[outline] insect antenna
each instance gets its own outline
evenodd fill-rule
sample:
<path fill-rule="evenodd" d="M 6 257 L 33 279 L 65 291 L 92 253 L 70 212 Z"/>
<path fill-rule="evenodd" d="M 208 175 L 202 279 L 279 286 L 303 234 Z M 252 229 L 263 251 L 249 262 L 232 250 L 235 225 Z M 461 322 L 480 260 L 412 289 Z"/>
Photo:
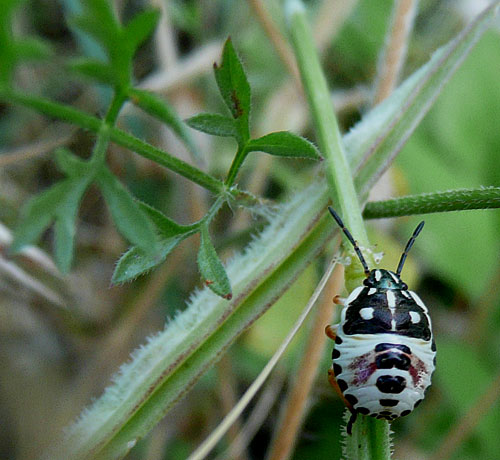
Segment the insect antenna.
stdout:
<path fill-rule="evenodd" d="M 408 253 L 413 245 L 414 241 L 421 231 L 423 227 L 425 222 L 423 220 L 417 227 L 414 232 L 412 236 L 408 242 L 402 255 L 396 272 L 397 275 L 400 276 L 402 269 L 407 257 Z"/>
<path fill-rule="evenodd" d="M 363 256 L 359 247 L 350 232 L 345 226 L 342 220 L 332 207 L 329 206 L 328 209 L 331 214 L 335 220 L 346 236 L 353 246 L 356 253 L 364 269 L 364 274 L 368 277 L 370 273 L 368 266 Z"/>

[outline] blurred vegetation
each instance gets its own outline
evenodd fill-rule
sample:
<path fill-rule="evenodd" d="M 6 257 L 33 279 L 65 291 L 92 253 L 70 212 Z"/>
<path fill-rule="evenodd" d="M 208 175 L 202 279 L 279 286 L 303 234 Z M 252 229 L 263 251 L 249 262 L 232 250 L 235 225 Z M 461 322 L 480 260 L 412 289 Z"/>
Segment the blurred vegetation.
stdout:
<path fill-rule="evenodd" d="M 52 153 L 64 146 L 81 160 L 88 160 L 96 135 L 40 115 L 19 105 L 0 104 L 0 243 L 2 251 L 0 259 L 0 458 L 33 459 L 46 449 L 104 387 L 133 350 L 184 306 L 192 291 L 202 286 L 197 266 L 197 236 L 181 242 L 162 265 L 129 284 L 110 287 L 116 262 L 128 247 L 121 234 L 135 244 L 133 230 L 116 227 L 105 204 L 109 199 L 103 186 L 90 185 L 80 202 L 71 273 L 62 275 L 52 261 L 54 229 L 45 229 L 38 246 L 11 257 L 6 254 L 25 202 L 65 178 Z M 500 395 L 500 214 L 492 209 L 430 215 L 404 271 L 411 288 L 419 293 L 433 316 L 439 363 L 427 399 L 410 417 L 394 422 L 396 458 L 495 459 L 500 451 L 498 399 Z M 125 23 L 151 5 L 162 12 L 156 34 L 137 45 L 132 84 L 159 93 L 175 115 L 168 127 L 130 104 L 124 106 L 116 125 L 222 180 L 235 155 L 235 140 L 198 133 L 179 121 L 203 112 L 227 114 L 215 82 L 212 63 L 219 60 L 228 35 L 243 61 L 252 91 L 251 138 L 287 129 L 315 141 L 305 104 L 298 90 L 282 90 L 292 80 L 248 1 L 117 0 L 113 5 Z M 371 199 L 467 187 L 500 186 L 499 136 L 500 102 L 500 34 L 495 27 L 481 39 L 401 152 L 391 170 L 374 189 Z M 232 345 L 222 365 L 211 368 L 156 428 L 127 454 L 130 459 L 185 459 L 210 432 L 262 369 L 307 301 L 325 266 L 321 256 L 274 306 Z M 106 113 L 112 98 L 109 87 L 82 77 L 80 55 L 101 59 L 104 49 L 68 19 L 83 9 L 79 0 L 27 0 L 12 12 L 15 36 L 39 38 L 10 53 L 0 51 L 0 66 L 22 51 L 37 60 L 22 61 L 14 73 L 17 88 L 102 116 Z M 323 62 L 344 132 L 366 113 L 393 2 L 360 0 L 338 30 L 324 30 Z M 113 143 L 107 152 L 107 167 L 133 196 L 185 226 L 201 220 L 211 207 L 211 195 L 195 184 Z M 326 381 L 331 349 L 326 349 L 293 459 L 341 458 L 340 426 L 343 406 Z M 473 0 L 454 3 L 436 0 L 420 1 L 403 77 L 418 69 L 438 46 L 447 42 L 479 13 Z M 250 154 L 239 174 L 238 185 L 271 203 L 283 203 L 293 192 L 314 181 L 320 170 L 317 162 Z M 262 393 L 270 397 L 264 416 L 241 459 L 264 459 L 284 394 L 297 369 L 310 325 L 306 325 Z M 266 224 L 266 215 L 226 205 L 213 217 L 210 233 L 219 258 L 227 261 L 235 251 L 242 250 Z M 395 268 L 399 254 L 418 217 L 374 221 L 369 227 L 376 250 L 387 253 L 382 265 Z M 285 35 L 280 1 L 264 2 L 269 15 Z M 327 1 L 310 1 L 311 21 L 319 23 Z M 211 458 L 225 451 L 235 433 L 230 433 Z M 257 401 L 244 414 L 242 424 L 248 424 L 258 405 Z M 137 232 L 149 233 L 140 220 Z"/>

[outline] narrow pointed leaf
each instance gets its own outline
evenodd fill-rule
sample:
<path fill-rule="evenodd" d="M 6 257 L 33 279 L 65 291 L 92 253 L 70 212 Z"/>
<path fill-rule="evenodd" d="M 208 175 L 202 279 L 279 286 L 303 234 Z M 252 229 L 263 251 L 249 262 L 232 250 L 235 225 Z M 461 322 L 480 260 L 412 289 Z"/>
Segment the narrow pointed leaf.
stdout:
<path fill-rule="evenodd" d="M 146 253 L 137 247 L 133 247 L 123 254 L 116 266 L 112 279 L 112 284 L 119 284 L 134 280 L 139 276 L 146 273 L 164 261 L 169 253 L 183 240 L 190 235 L 186 234 L 182 234 L 161 240 L 157 245 L 157 248 L 154 252 Z"/>
<path fill-rule="evenodd" d="M 220 66 L 214 65 L 214 71 L 216 80 L 220 93 L 223 98 L 226 105 L 229 109 L 231 114 L 236 121 L 238 132 L 244 144 L 249 138 L 249 122 L 251 99 L 250 87 L 244 70 L 241 62 L 233 46 L 231 39 L 228 39 L 225 44 L 222 57 L 222 62 Z"/>
<path fill-rule="evenodd" d="M 79 58 L 71 61 L 69 65 L 73 71 L 86 77 L 111 86 L 115 85 L 115 73 L 110 64 L 91 58 Z"/>
<path fill-rule="evenodd" d="M 186 125 L 178 115 L 173 107 L 165 100 L 154 93 L 136 88 L 131 88 L 129 91 L 129 96 L 132 102 L 146 112 L 160 120 L 173 130 L 186 145 L 193 154 L 198 157 L 200 156 L 199 152 L 186 126 Z"/>
<path fill-rule="evenodd" d="M 118 30 L 115 26 L 108 23 L 99 21 L 95 18 L 88 15 L 72 17 L 68 22 L 71 27 L 75 27 L 80 31 L 90 37 L 101 46 L 108 56 L 111 57 L 111 51 L 117 48 L 119 41 Z"/>
<path fill-rule="evenodd" d="M 108 0 L 85 0 L 84 5 L 88 10 L 88 14 L 94 21 L 102 26 L 114 31 L 119 30 L 121 27 L 115 15 L 113 8 L 113 3 Z"/>
<path fill-rule="evenodd" d="M 160 234 L 164 238 L 168 238 L 179 235 L 182 235 L 187 233 L 192 234 L 198 230 L 197 224 L 188 226 L 181 225 L 166 216 L 158 210 L 145 203 L 138 201 L 140 207 L 149 217 L 156 227 Z"/>
<path fill-rule="evenodd" d="M 218 257 L 210 238 L 207 223 L 200 226 L 201 236 L 200 248 L 198 254 L 198 264 L 201 275 L 204 280 L 206 285 L 214 292 L 218 295 L 227 299 L 231 299 L 232 297 L 231 286 L 223 265 Z"/>
<path fill-rule="evenodd" d="M 202 132 L 216 136 L 227 137 L 233 137 L 238 138 L 238 131 L 234 120 L 228 117 L 219 114 L 201 113 L 186 120 L 186 123 L 192 128 Z"/>
<path fill-rule="evenodd" d="M 131 57 L 134 55 L 138 47 L 151 35 L 155 28 L 160 17 L 160 12 L 157 10 L 148 10 L 134 16 L 124 28 L 123 31 L 123 37 L 124 43 L 128 48 Z"/>
<path fill-rule="evenodd" d="M 24 207 L 21 218 L 14 233 L 14 240 L 8 251 L 14 254 L 20 251 L 24 246 L 35 243 L 42 233 L 51 223 L 55 215 L 57 208 L 63 201 L 65 196 L 70 192 L 72 185 L 71 180 L 63 180 L 37 196 L 33 197 Z"/>
<path fill-rule="evenodd" d="M 48 43 L 37 38 L 24 38 L 21 40 L 17 40 L 14 45 L 14 49 L 17 56 L 21 59 L 42 59 L 47 57 L 52 54 L 52 49 Z"/>
<path fill-rule="evenodd" d="M 299 136 L 287 131 L 281 131 L 272 133 L 257 139 L 250 140 L 246 145 L 246 151 L 259 151 L 268 153 L 275 156 L 294 157 L 307 158 L 320 161 L 321 157 L 317 148 L 309 141 Z"/>
<path fill-rule="evenodd" d="M 150 220 L 140 208 L 132 196 L 128 191 L 108 169 L 104 168 L 97 177 L 97 181 L 116 225 L 121 234 L 133 244 L 137 246 L 146 253 L 155 252 L 157 239 L 153 225 Z"/>
<path fill-rule="evenodd" d="M 56 210 L 54 242 L 55 250 L 55 259 L 59 270 L 63 273 L 68 273 L 71 267 L 73 256 L 74 241 L 76 230 L 76 220 L 80 203 L 83 195 L 90 182 L 89 178 L 85 177 L 77 179 L 71 180 L 71 187 L 61 203 Z"/>

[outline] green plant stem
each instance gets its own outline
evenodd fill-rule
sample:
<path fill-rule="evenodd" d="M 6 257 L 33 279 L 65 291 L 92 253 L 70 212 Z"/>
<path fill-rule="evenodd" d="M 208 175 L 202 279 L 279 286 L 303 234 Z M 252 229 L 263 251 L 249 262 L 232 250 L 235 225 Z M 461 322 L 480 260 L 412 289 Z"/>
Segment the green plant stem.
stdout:
<path fill-rule="evenodd" d="M 369 244 L 352 175 L 342 142 L 327 83 L 321 67 L 304 6 L 300 0 L 289 0 L 286 4 L 291 38 L 303 84 L 315 125 L 319 146 L 326 159 L 326 174 L 332 201 L 339 204 L 344 222 L 360 245 L 368 248 Z M 390 430 L 387 422 L 372 419 L 359 415 L 358 421 L 353 428 L 353 437 L 357 438 L 356 445 L 347 443 L 346 455 L 354 460 L 358 458 L 357 449 L 368 453 L 366 459 L 383 460 L 390 458 Z M 349 291 L 360 285 L 365 277 L 364 272 L 359 262 L 355 262 L 346 268 L 345 275 L 346 287 Z M 370 252 L 365 250 L 364 255 L 370 267 L 376 265 Z M 352 246 L 344 239 L 344 251 L 352 252 Z M 358 261 L 355 256 L 352 261 Z"/>
<path fill-rule="evenodd" d="M 294 51 L 297 59 L 302 81 L 312 115 L 320 149 L 325 156 L 327 178 L 331 191 L 333 201 L 338 200 L 344 222 L 361 245 L 368 247 L 368 239 L 361 215 L 361 211 L 351 172 L 342 143 L 338 125 L 331 101 L 331 97 L 324 74 L 322 70 L 310 28 L 304 8 L 300 0 L 290 0 L 287 4 L 289 16 L 289 27 Z"/>
<path fill-rule="evenodd" d="M 127 94 L 119 89 L 115 89 L 112 100 L 105 117 L 104 122 L 110 126 L 114 126 L 118 117 L 120 111 L 127 98 Z"/>
<path fill-rule="evenodd" d="M 383 460 L 391 458 L 391 446 L 389 441 L 390 437 L 390 428 L 388 423 L 382 420 L 378 420 L 367 417 L 359 417 L 353 428 L 352 436 L 347 435 L 345 438 L 345 450 L 348 455 L 347 460 Z M 382 434 L 388 442 L 380 442 Z M 348 412 L 347 416 L 351 416 Z"/>
<path fill-rule="evenodd" d="M 153 146 L 115 127 L 108 127 L 110 140 L 137 153 L 138 154 L 159 164 L 194 182 L 215 194 L 223 193 L 225 189 L 223 182 L 164 151 Z M 78 126 L 91 132 L 98 133 L 103 125 L 103 121 L 69 106 L 54 102 L 37 96 L 27 95 L 11 90 L 0 90 L 0 101 L 15 103 L 28 107 L 49 116 Z M 116 108 L 119 102 L 112 103 L 111 108 Z M 115 116 L 114 111 L 110 112 L 110 119 Z M 240 192 L 234 191 L 233 196 Z"/>
<path fill-rule="evenodd" d="M 237 151 L 229 170 L 227 177 L 225 181 L 226 186 L 231 186 L 233 185 L 239 170 L 245 159 L 248 152 L 246 150 L 245 146 L 242 147 L 240 146 Z"/>
<path fill-rule="evenodd" d="M 104 119 L 97 133 L 97 139 L 91 157 L 91 163 L 97 167 L 93 170 L 97 171 L 105 162 L 106 158 L 106 154 L 110 139 L 109 134 L 109 128 L 111 128 L 115 125 L 118 115 L 126 100 L 126 96 L 123 92 L 116 90 Z"/>
<path fill-rule="evenodd" d="M 372 219 L 413 215 L 453 211 L 500 208 L 500 187 L 487 187 L 489 188 L 469 189 L 460 189 L 442 192 L 436 192 L 413 195 L 387 200 L 367 203 L 363 213 L 364 219 Z"/>

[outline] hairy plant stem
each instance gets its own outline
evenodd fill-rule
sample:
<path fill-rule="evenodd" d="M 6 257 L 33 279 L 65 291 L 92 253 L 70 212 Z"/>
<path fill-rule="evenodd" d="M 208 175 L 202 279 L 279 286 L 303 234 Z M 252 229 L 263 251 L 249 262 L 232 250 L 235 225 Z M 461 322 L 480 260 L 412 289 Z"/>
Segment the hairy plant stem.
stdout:
<path fill-rule="evenodd" d="M 346 156 L 326 80 L 322 70 L 304 7 L 300 0 L 289 0 L 287 3 L 290 34 L 304 88 L 313 118 L 320 149 L 326 158 L 326 174 L 332 201 L 339 203 L 344 222 L 361 246 L 368 248 L 369 244 L 353 179 L 351 170 Z M 384 460 L 390 458 L 390 431 L 387 421 L 370 419 L 359 414 L 359 421 L 354 425 L 352 437 L 356 437 L 361 450 L 368 452 L 372 460 Z M 352 260 L 357 262 L 347 266 L 345 276 L 346 288 L 350 290 L 362 284 L 365 274 L 355 256 Z M 358 458 L 355 446 L 347 443 L 346 455 L 350 458 Z M 369 267 L 375 265 L 371 252 L 364 250 Z M 351 244 L 344 238 L 344 251 L 352 253 Z"/>
<path fill-rule="evenodd" d="M 366 219 L 373 219 L 389 217 L 395 217 L 411 215 L 466 210 L 500 208 L 500 187 L 487 187 L 489 188 L 467 189 L 460 189 L 442 192 L 436 192 L 413 195 L 387 200 L 367 203 L 362 216 Z"/>

